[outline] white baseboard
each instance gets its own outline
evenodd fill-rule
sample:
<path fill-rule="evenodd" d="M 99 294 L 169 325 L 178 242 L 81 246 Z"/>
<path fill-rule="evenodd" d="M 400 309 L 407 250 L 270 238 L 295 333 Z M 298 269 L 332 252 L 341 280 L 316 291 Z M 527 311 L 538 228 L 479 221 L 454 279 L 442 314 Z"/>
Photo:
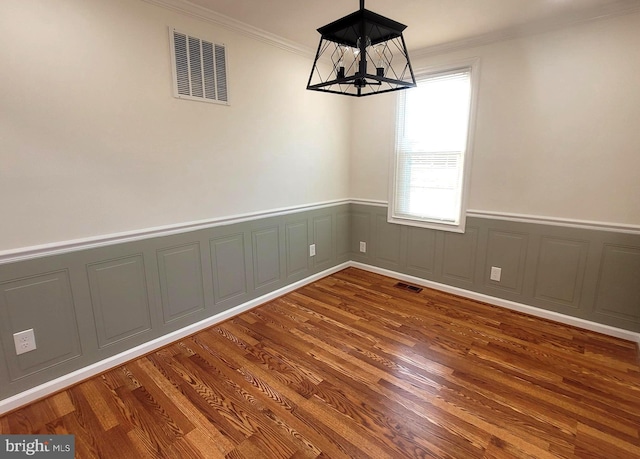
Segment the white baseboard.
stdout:
<path fill-rule="evenodd" d="M 368 265 L 357 262 L 351 262 L 350 265 L 367 271 L 391 277 L 418 285 L 458 295 L 467 298 L 480 301 L 538 317 L 615 337 L 637 343 L 640 348 L 640 333 L 630 331 L 606 325 L 527 305 L 479 293 L 448 285 L 435 282 L 389 270 Z"/>
<path fill-rule="evenodd" d="M 0 415 L 43 398 L 106 371 L 198 332 L 327 276 L 349 267 L 354 267 L 426 287 L 431 288 L 528 314 L 634 342 L 640 346 L 640 333 L 625 330 L 546 310 L 435 282 L 389 270 L 372 266 L 357 262 L 349 261 L 313 275 L 201 321 L 162 336 L 116 355 L 100 361 L 0 401 Z"/>
<path fill-rule="evenodd" d="M 0 415 L 43 398 L 92 377 L 117 367 L 127 362 L 156 350 L 242 313 L 313 282 L 350 266 L 350 262 L 346 262 L 274 291 L 203 320 L 162 336 L 120 353 L 42 384 L 0 401 Z"/>

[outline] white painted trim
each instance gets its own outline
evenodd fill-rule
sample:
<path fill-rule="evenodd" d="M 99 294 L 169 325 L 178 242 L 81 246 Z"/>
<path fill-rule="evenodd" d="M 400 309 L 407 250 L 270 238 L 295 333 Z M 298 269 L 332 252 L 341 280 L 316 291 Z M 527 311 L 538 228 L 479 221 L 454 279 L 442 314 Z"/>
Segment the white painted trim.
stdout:
<path fill-rule="evenodd" d="M 573 219 L 568 219 L 544 216 L 487 211 L 475 210 L 467 210 L 467 216 L 473 217 L 521 222 L 550 225 L 606 231 L 633 234 L 640 234 L 640 226 L 610 222 L 603 222 Z"/>
<path fill-rule="evenodd" d="M 466 216 L 470 217 L 503 220 L 548 225 L 578 228 L 614 232 L 632 234 L 640 234 L 640 225 L 625 224 L 613 222 L 594 221 L 553 217 L 525 214 L 519 214 L 503 212 L 487 211 L 471 209 L 466 211 Z M 378 207 L 384 207 L 388 206 L 388 201 L 360 199 L 350 199 L 350 202 L 354 204 L 367 205 Z"/>
<path fill-rule="evenodd" d="M 388 205 L 388 201 L 378 200 L 356 199 L 351 199 L 349 203 L 356 204 L 369 205 L 379 207 L 387 207 Z"/>
<path fill-rule="evenodd" d="M 223 27 L 242 34 L 251 38 L 290 52 L 312 59 L 314 58 L 315 54 L 314 50 L 302 45 L 261 29 L 252 26 L 199 5 L 187 0 L 144 0 L 145 2 L 159 6 L 191 16 Z"/>
<path fill-rule="evenodd" d="M 228 216 L 205 220 L 175 224 L 117 233 L 109 234 L 0 251 L 0 265 L 28 260 L 45 256 L 66 254 L 72 252 L 165 236 L 249 221 L 264 218 L 286 215 L 303 211 L 310 211 L 345 204 L 367 205 L 377 207 L 388 207 L 388 201 L 355 198 L 353 199 L 342 199 L 317 203 Z M 579 228 L 630 234 L 640 234 L 640 226 L 615 223 L 566 219 L 553 217 L 474 210 L 468 210 L 465 215 L 472 217 Z"/>
<path fill-rule="evenodd" d="M 33 402 L 104 372 L 122 365 L 127 362 L 159 349 L 249 310 L 290 292 L 351 266 L 351 262 L 346 262 L 339 265 L 308 277 L 300 281 L 296 282 L 203 320 L 162 336 L 123 352 L 82 368 L 0 401 L 0 415 L 16 409 L 22 406 Z"/>
<path fill-rule="evenodd" d="M 23 261 L 44 256 L 57 255 L 111 245 L 158 237 L 173 235 L 193 231 L 249 221 L 258 219 L 286 215 L 303 211 L 310 211 L 350 203 L 349 199 L 342 199 L 306 205 L 288 207 L 256 212 L 235 215 L 205 220 L 155 227 L 144 229 L 51 243 L 8 250 L 0 251 L 0 265 L 8 263 Z"/>
<path fill-rule="evenodd" d="M 475 292 L 452 286 L 431 281 L 397 272 L 356 262 L 351 262 L 350 266 L 383 275 L 414 284 L 438 290 L 471 299 L 538 317 L 596 332 L 637 343 L 640 348 L 640 333 L 638 333 L 602 324 L 597 323 L 551 311 Z"/>

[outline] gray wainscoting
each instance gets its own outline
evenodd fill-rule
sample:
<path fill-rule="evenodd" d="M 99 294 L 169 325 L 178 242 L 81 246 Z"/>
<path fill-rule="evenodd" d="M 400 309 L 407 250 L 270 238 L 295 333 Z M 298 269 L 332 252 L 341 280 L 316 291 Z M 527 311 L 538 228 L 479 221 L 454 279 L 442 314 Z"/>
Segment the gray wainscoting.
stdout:
<path fill-rule="evenodd" d="M 545 224 L 526 223 L 486 218 L 468 218 L 464 234 L 453 233 L 392 224 L 386 221 L 387 207 L 352 203 L 350 241 L 352 260 L 452 286 L 635 332 L 640 332 L 640 235 Z M 501 267 L 501 281 L 497 282 L 490 279 L 491 267 Z M 367 253 L 359 253 L 359 241 L 367 242 Z"/>
<path fill-rule="evenodd" d="M 405 274 L 635 332 L 640 332 L 640 239 L 639 235 L 483 218 L 468 218 L 465 233 L 461 234 L 389 224 L 386 219 L 387 207 L 364 204 L 342 204 L 159 237 L 83 250 L 0 265 L 0 400 L 138 346 L 351 260 Z M 12 334 L 31 328 L 35 331 L 37 350 L 16 356 Z M 491 267 L 500 267 L 502 276 L 499 282 L 490 279 Z M 316 256 L 309 257 L 309 245 L 316 245 Z M 366 253 L 360 252 L 360 242 L 366 242 Z"/>
<path fill-rule="evenodd" d="M 192 324 L 349 260 L 350 204 L 332 206 L 165 236 L 0 265 L 0 399 L 6 398 Z M 37 350 L 16 356 L 12 334 L 34 328 Z M 316 244 L 316 257 L 309 257 L 309 244 Z"/>

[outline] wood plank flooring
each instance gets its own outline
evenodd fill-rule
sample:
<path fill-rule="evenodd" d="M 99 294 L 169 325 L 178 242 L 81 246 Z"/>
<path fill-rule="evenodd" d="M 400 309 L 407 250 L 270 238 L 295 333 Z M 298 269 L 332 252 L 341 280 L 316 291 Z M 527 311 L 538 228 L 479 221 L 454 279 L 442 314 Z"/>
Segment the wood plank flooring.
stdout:
<path fill-rule="evenodd" d="M 428 289 L 416 293 L 396 288 L 393 279 L 349 268 L 146 356 L 0 418 L 0 433 L 75 434 L 77 458 L 412 458 L 640 458 L 640 363 L 636 344 L 547 321 Z"/>

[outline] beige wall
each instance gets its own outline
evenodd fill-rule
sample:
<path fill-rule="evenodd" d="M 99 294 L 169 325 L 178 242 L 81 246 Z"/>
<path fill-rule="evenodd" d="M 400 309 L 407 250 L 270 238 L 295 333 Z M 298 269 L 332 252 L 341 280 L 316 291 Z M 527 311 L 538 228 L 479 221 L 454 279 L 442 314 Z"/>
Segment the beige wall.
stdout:
<path fill-rule="evenodd" d="M 473 49 L 413 60 L 416 68 L 480 57 L 480 85 L 469 203 L 469 209 L 476 210 L 632 225 L 640 225 L 640 20 L 640 14 L 586 23 L 560 31 L 509 40 Z M 351 163 L 351 197 L 387 201 L 389 155 L 393 147 L 395 95 L 359 100 L 353 133 Z"/>
<path fill-rule="evenodd" d="M 348 198 L 388 201 L 388 158 L 394 143 L 395 94 L 355 99 L 304 90 L 312 60 L 214 24 L 136 0 L 3 0 L 0 4 L 0 28 L 4 37 L 0 50 L 0 158 L 0 252 L 31 246 Z M 640 151 L 640 84 L 640 14 L 577 25 L 561 31 L 515 39 L 463 51 L 414 59 L 415 69 L 479 56 L 481 73 L 469 209 L 640 226 Z M 231 107 L 179 100 L 172 97 L 168 35 L 169 25 L 228 45 Z"/>
<path fill-rule="evenodd" d="M 312 59 L 275 47 L 222 27 L 137 0 L 1 0 L 0 5 L 0 63 L 0 251 L 29 246 L 348 198 L 348 166 L 350 131 L 346 121 L 350 100 L 305 90 Z M 172 96 L 168 26 L 228 45 L 231 107 L 179 100 Z"/>

